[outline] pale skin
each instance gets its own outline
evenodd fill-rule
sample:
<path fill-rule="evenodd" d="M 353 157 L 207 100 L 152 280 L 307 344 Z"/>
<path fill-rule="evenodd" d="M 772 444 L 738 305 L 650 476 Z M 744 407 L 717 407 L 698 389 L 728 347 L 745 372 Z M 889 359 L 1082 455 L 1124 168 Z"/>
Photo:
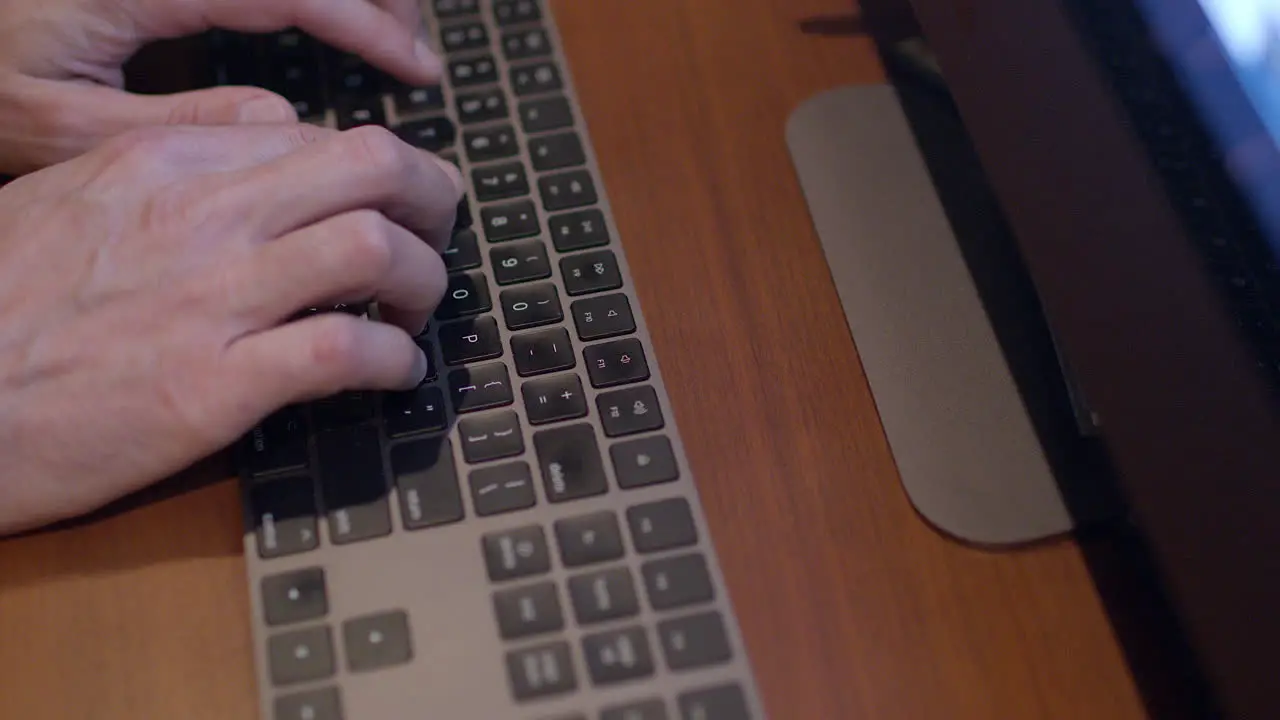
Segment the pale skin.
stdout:
<path fill-rule="evenodd" d="M 166 97 L 135 97 L 120 89 L 120 66 L 143 42 L 218 27 L 259 32 L 297 26 L 415 85 L 439 82 L 440 63 L 418 43 L 418 3 L 409 0 L 5 0 L 0 11 L 0 172 L 24 175 L 0 191 L 0 487 L 0 536 L 85 513 L 159 480 L 225 447 L 280 407 L 346 390 L 404 390 L 421 383 L 427 362 L 411 337 L 421 331 L 443 294 L 447 280 L 440 252 L 447 246 L 463 181 L 454 166 L 402 143 L 386 130 L 368 127 L 341 133 L 299 124 L 287 102 L 258 88 L 222 88 Z M 334 312 L 298 319 L 306 307 L 374 300 L 381 311 L 376 321 Z"/>

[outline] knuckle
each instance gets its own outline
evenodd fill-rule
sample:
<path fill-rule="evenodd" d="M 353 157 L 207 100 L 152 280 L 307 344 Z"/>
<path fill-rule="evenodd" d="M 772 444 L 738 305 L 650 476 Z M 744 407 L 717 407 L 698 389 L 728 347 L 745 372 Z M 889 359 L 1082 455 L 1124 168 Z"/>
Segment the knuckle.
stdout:
<path fill-rule="evenodd" d="M 315 367 L 319 368 L 323 377 L 332 379 L 333 385 L 341 385 L 344 378 L 352 375 L 358 363 L 360 350 L 358 327 L 356 319 L 336 312 L 319 320 L 310 346 L 310 358 Z"/>
<path fill-rule="evenodd" d="M 343 134 L 351 160 L 369 168 L 379 175 L 387 175 L 398 176 L 404 172 L 407 166 L 406 146 L 388 129 L 378 126 L 364 126 L 347 131 Z"/>
<path fill-rule="evenodd" d="M 362 210 L 350 213 L 344 217 L 344 226 L 341 230 L 343 241 L 334 245 L 341 248 L 337 262 L 349 273 L 363 283 L 372 282 L 386 274 L 390 269 L 393 257 L 389 223 L 378 211 Z"/>

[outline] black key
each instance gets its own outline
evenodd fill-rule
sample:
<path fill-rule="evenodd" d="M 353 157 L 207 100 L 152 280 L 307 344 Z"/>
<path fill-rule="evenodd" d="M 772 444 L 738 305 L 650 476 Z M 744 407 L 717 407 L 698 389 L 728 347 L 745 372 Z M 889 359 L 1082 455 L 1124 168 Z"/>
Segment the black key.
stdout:
<path fill-rule="evenodd" d="M 596 397 L 597 410 L 601 418 L 605 435 L 609 437 L 618 437 L 662 428 L 664 424 L 662 413 L 655 390 L 650 386 L 639 386 L 601 394 Z"/>
<path fill-rule="evenodd" d="M 548 572 L 550 568 L 550 558 L 544 532 L 541 526 L 530 525 L 510 530 L 486 534 L 482 539 L 483 550 L 489 579 L 496 582 Z"/>
<path fill-rule="evenodd" d="M 503 51 L 508 61 L 545 55 L 550 53 L 550 44 L 545 31 L 539 28 L 504 34 L 502 38 Z"/>
<path fill-rule="evenodd" d="M 456 96 L 456 104 L 460 121 L 464 124 L 478 123 L 507 117 L 508 109 L 504 93 L 500 88 L 476 92 L 461 93 Z"/>
<path fill-rule="evenodd" d="M 601 494 L 607 491 L 607 482 L 593 426 L 584 423 L 540 431 L 533 438 L 548 500 L 552 502 L 561 502 Z"/>
<path fill-rule="evenodd" d="M 451 372 L 449 376 L 450 392 L 455 412 L 459 414 L 512 404 L 514 399 L 506 365 L 502 363 L 485 364 Z"/>
<path fill-rule="evenodd" d="M 543 204 L 548 212 L 554 212 L 596 203 L 598 199 L 597 193 L 590 173 L 584 170 L 575 170 L 551 176 L 546 176 L 539 179 L 539 189 Z"/>
<path fill-rule="evenodd" d="M 450 246 L 442 253 L 446 268 L 450 272 L 454 272 L 474 268 L 482 265 L 482 259 L 476 234 L 472 229 L 464 228 L 453 233 Z"/>
<path fill-rule="evenodd" d="M 673 481 L 679 478 L 679 470 L 670 441 L 664 436 L 654 436 L 615 444 L 609 449 L 619 486 L 627 489 Z"/>
<path fill-rule="evenodd" d="M 500 285 L 512 285 L 533 280 L 540 280 L 551 277 L 551 261 L 547 259 L 547 246 L 540 240 L 522 240 L 517 242 L 503 244 L 489 251 L 489 264 L 493 266 L 493 278 Z"/>
<path fill-rule="evenodd" d="M 560 265 L 566 291 L 571 296 L 591 293 L 620 288 L 622 284 L 621 273 L 615 256 L 611 250 L 598 250 L 580 254 L 567 256 L 561 259 Z"/>
<path fill-rule="evenodd" d="M 328 515 L 330 540 L 336 544 L 343 544 L 387 535 L 392 530 L 379 433 L 375 426 L 363 425 L 328 432 L 317 439 L 321 494 Z"/>
<path fill-rule="evenodd" d="M 684 693 L 678 696 L 677 702 L 681 715 L 680 720 L 752 720 L 743 691 L 736 685 L 727 684 Z"/>
<path fill-rule="evenodd" d="M 654 666 L 648 638 L 643 627 L 630 627 L 622 629 L 584 636 L 582 640 L 583 653 L 592 682 L 598 686 L 607 685 L 652 675 Z"/>
<path fill-rule="evenodd" d="M 260 557 L 267 559 L 291 555 L 315 549 L 318 545 L 317 530 L 317 510 L 312 482 L 309 477 L 301 476 L 260 481 L 253 484 L 250 493 L 250 503 L 253 515 L 258 552 Z"/>
<path fill-rule="evenodd" d="M 553 243 L 559 252 L 567 252 L 605 245 L 610 241 L 608 231 L 603 213 L 597 209 L 588 209 L 555 216 L 548 221 Z"/>
<path fill-rule="evenodd" d="M 463 419 L 459 422 L 459 434 L 465 459 L 472 464 L 521 454 L 524 450 L 524 444 L 518 418 L 514 411 L 507 410 Z"/>
<path fill-rule="evenodd" d="M 610 706 L 601 710 L 600 720 L 670 720 L 665 703 L 660 698 L 653 698 L 619 705 Z"/>
<path fill-rule="evenodd" d="M 496 82 L 498 78 L 496 64 L 490 54 L 476 58 L 455 61 L 448 63 L 450 79 L 454 87 L 463 87 Z"/>
<path fill-rule="evenodd" d="M 531 200 L 522 200 L 515 202 L 481 208 L 481 221 L 486 239 L 492 243 L 536 235 L 541 231 L 535 207 Z"/>
<path fill-rule="evenodd" d="M 656 610 L 666 610 L 711 601 L 714 597 L 714 590 L 705 558 L 698 553 L 649 561 L 642 566 L 641 571 L 650 605 Z"/>
<path fill-rule="evenodd" d="M 588 407 L 580 380 L 576 374 L 569 373 L 555 376 L 530 380 L 522 385 L 521 390 L 529 422 L 535 425 L 587 416 Z"/>
<path fill-rule="evenodd" d="M 599 388 L 606 387 L 648 379 L 649 373 L 641 344 L 634 337 L 585 347 L 583 353 L 592 386 Z"/>
<path fill-rule="evenodd" d="M 434 0 L 433 5 L 437 17 L 441 19 L 445 19 L 463 16 L 477 13 L 479 10 L 479 0 Z"/>
<path fill-rule="evenodd" d="M 521 701 L 569 693 L 577 688 L 576 676 L 569 644 L 561 641 L 509 652 L 506 657 L 506 663 L 512 695 L 516 700 Z"/>
<path fill-rule="evenodd" d="M 332 93 L 339 98 L 356 98 L 377 100 L 381 89 L 381 76 L 378 71 L 358 57 L 344 54 L 328 71 Z"/>
<path fill-rule="evenodd" d="M 362 97 L 340 97 L 335 103 L 337 126 L 340 131 L 367 125 L 386 126 L 387 122 L 381 98 L 375 95 Z"/>
<path fill-rule="evenodd" d="M 528 194 L 529 188 L 523 165 L 517 162 L 474 169 L 471 174 L 477 197 L 480 203 Z"/>
<path fill-rule="evenodd" d="M 441 29 L 441 39 L 443 50 L 447 53 L 453 53 L 487 47 L 489 43 L 489 37 L 485 26 L 481 21 L 447 26 Z"/>
<path fill-rule="evenodd" d="M 519 114 L 523 127 L 527 133 L 535 133 L 572 126 L 574 121 L 572 111 L 567 99 L 560 97 L 549 98 L 527 101 L 519 104 Z"/>
<path fill-rule="evenodd" d="M 398 137 L 409 145 L 431 152 L 437 152 L 453 145 L 456 139 L 457 131 L 452 121 L 446 117 L 430 117 L 405 123 L 397 127 L 394 131 Z"/>
<path fill-rule="evenodd" d="M 636 615 L 639 611 L 639 605 L 633 581 L 627 567 L 619 567 L 569 578 L 568 589 L 577 621 L 584 625 Z"/>
<path fill-rule="evenodd" d="M 634 547 L 638 552 L 645 553 L 692 545 L 698 541 L 698 535 L 688 502 L 680 497 L 631 507 L 626 512 Z"/>
<path fill-rule="evenodd" d="M 397 610 L 352 618 L 342 623 L 344 649 L 349 672 L 363 672 L 407 663 L 411 661 L 413 654 L 408 617 L 404 611 Z"/>
<path fill-rule="evenodd" d="M 330 677 L 335 673 L 331 632 L 327 626 L 319 626 L 273 636 L 267 640 L 268 667 L 272 683 L 276 686 L 283 686 Z"/>
<path fill-rule="evenodd" d="M 443 392 L 439 388 L 423 385 L 412 391 L 387 393 L 383 397 L 382 411 L 387 434 L 392 437 L 400 437 L 425 432 L 437 432 L 445 429 L 447 422 Z"/>
<path fill-rule="evenodd" d="M 557 521 L 554 528 L 562 562 L 566 567 L 575 567 L 619 559 L 624 553 L 621 531 L 615 513 L 608 511 L 601 511 L 585 515 Z"/>
<path fill-rule="evenodd" d="M 242 446 L 242 462 L 248 474 L 255 477 L 305 468 L 308 462 L 308 454 L 305 418 L 299 409 L 289 408 L 272 415 L 249 433 Z M 556 305 L 559 311 L 558 299 Z"/>
<path fill-rule="evenodd" d="M 370 392 L 360 392 L 347 392 L 325 398 L 315 403 L 312 408 L 313 424 L 319 431 L 344 428 L 364 423 L 372 419 L 375 415 L 374 394 Z"/>
<path fill-rule="evenodd" d="M 466 228 L 470 228 L 473 224 L 473 216 L 471 212 L 470 199 L 468 195 L 463 195 L 456 209 L 455 218 L 454 231 Z"/>
<path fill-rule="evenodd" d="M 485 276 L 479 271 L 450 274 L 448 286 L 443 299 L 436 311 L 436 318 L 445 320 L 484 313 L 492 309 L 492 304 Z"/>
<path fill-rule="evenodd" d="M 531 139 L 529 143 L 530 154 L 535 170 L 546 171 L 581 165 L 585 163 L 586 159 L 583 147 L 577 135 L 572 132 L 542 136 Z"/>
<path fill-rule="evenodd" d="M 629 302 L 625 294 L 619 293 L 588 298 L 576 301 L 570 305 L 578 335 L 583 340 L 597 340 L 632 333 L 637 329 Z"/>
<path fill-rule="evenodd" d="M 510 72 L 511 85 L 516 95 L 521 96 L 556 91 L 562 89 L 563 83 L 558 67 L 552 62 L 544 62 L 535 64 L 512 68 Z"/>
<path fill-rule="evenodd" d="M 324 569 L 317 567 L 311 567 L 266 577 L 260 582 L 265 623 L 272 626 L 296 623 L 323 617 L 328 611 L 328 604 Z"/>
<path fill-rule="evenodd" d="M 343 720 L 341 697 L 337 687 L 327 687 L 278 697 L 274 703 L 272 720 Z"/>
<path fill-rule="evenodd" d="M 512 354 L 518 375 L 524 377 L 570 369 L 576 365 L 576 359 L 568 332 L 562 327 L 543 330 L 515 335 L 511 339 Z"/>
<path fill-rule="evenodd" d="M 533 585 L 494 592 L 493 603 L 501 637 L 510 640 L 563 629 L 564 625 L 556 584 L 552 581 Z"/>
<path fill-rule="evenodd" d="M 504 125 L 478 130 L 469 130 L 464 133 L 464 146 L 466 150 L 468 159 L 473 163 L 479 163 L 499 159 L 511 157 L 518 153 L 519 147 L 515 137 L 514 129 L 509 125 Z"/>
<path fill-rule="evenodd" d="M 390 465 L 399 496 L 402 524 L 407 529 L 412 530 L 448 524 L 461 520 L 465 514 L 450 442 L 442 436 L 394 445 L 390 453 Z"/>
<path fill-rule="evenodd" d="M 458 365 L 502 356 L 503 348 L 496 320 L 491 315 L 441 326 L 438 332 L 444 363 L 448 365 Z"/>
<path fill-rule="evenodd" d="M 504 290 L 499 295 L 507 328 L 511 330 L 524 329 L 563 321 L 563 312 L 556 287 L 550 283 L 540 283 Z"/>
<path fill-rule="evenodd" d="M 527 22 L 532 22 L 541 19 L 541 15 L 537 0 L 495 0 L 493 7 L 494 18 L 500 26 L 504 26 Z"/>
<path fill-rule="evenodd" d="M 442 89 L 438 86 L 415 87 L 401 84 L 395 90 L 393 94 L 394 103 L 398 113 L 402 116 L 412 114 L 443 109 L 445 105 Z"/>
<path fill-rule="evenodd" d="M 469 481 L 473 503 L 478 516 L 488 516 L 528 508 L 536 504 L 536 494 L 534 490 L 531 469 L 526 462 L 512 462 L 504 464 L 480 468 L 471 472 Z"/>

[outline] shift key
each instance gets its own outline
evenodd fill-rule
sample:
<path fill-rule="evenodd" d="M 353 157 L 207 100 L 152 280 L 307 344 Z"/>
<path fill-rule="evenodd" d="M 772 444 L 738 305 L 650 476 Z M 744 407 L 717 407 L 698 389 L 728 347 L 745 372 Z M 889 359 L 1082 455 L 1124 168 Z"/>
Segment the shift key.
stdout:
<path fill-rule="evenodd" d="M 391 465 L 399 497 L 402 522 L 405 528 L 412 530 L 451 523 L 462 519 L 464 514 L 461 494 L 450 442 L 443 438 L 430 438 L 395 446 L 391 453 Z"/>
<path fill-rule="evenodd" d="M 328 517 L 330 540 L 337 545 L 388 535 L 391 529 L 387 484 L 384 471 L 379 433 L 376 426 L 360 425 L 321 433 L 316 439 L 323 505 Z"/>

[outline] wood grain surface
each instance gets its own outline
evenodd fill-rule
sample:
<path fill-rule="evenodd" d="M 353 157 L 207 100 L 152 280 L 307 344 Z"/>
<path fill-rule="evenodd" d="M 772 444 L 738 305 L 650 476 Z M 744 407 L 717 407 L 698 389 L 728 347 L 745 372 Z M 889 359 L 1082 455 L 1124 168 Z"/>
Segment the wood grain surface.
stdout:
<path fill-rule="evenodd" d="M 869 40 L 804 35 L 802 20 L 849 11 L 847 0 L 556 0 L 555 6 L 626 248 L 768 707 L 776 720 L 1111 718 L 1144 718 L 1147 711 L 1077 546 L 1066 542 L 1007 554 L 965 548 L 940 536 L 915 515 L 902 492 L 784 145 L 783 126 L 790 111 L 812 94 L 838 84 L 879 82 L 883 77 Z M 0 542 L 0 718 L 54 718 L 223 720 L 255 717 L 247 605 L 236 491 L 226 480 L 86 526 Z"/>

